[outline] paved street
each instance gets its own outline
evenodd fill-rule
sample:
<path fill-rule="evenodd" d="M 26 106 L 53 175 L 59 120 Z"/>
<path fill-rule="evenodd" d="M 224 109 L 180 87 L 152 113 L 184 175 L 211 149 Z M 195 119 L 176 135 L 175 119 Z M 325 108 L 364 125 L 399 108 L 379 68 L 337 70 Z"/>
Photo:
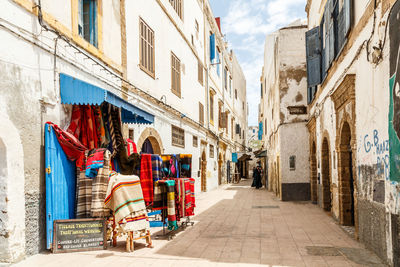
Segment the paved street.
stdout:
<path fill-rule="evenodd" d="M 61 254 L 42 254 L 34 256 L 15 266 L 55 266 L 60 267 L 69 266 L 221 266 L 235 263 L 240 266 L 245 265 L 261 264 L 275 266 L 383 266 L 377 257 L 345 233 L 331 217 L 321 209 L 309 203 L 281 202 L 275 199 L 274 195 L 263 190 L 257 190 L 250 187 L 250 181 L 245 181 L 237 185 L 225 186 L 213 191 L 201 194 L 197 199 L 197 216 L 194 217 L 195 225 L 178 234 L 172 241 L 154 238 L 155 249 L 144 248 L 144 241 L 135 243 L 136 252 L 132 253 L 124 252 L 124 243 L 120 242 L 118 247 L 102 251 Z"/>

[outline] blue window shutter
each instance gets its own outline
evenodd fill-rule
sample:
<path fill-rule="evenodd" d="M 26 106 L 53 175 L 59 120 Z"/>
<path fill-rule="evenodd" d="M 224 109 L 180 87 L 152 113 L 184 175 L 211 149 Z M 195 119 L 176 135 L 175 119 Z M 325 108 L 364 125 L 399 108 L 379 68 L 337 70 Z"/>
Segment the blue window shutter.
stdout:
<path fill-rule="evenodd" d="M 307 75 L 308 87 L 315 86 L 321 83 L 321 50 L 320 31 L 320 27 L 315 27 L 306 33 L 306 49 L 307 71 Z"/>
<path fill-rule="evenodd" d="M 327 73 L 330 65 L 329 58 L 329 44 L 330 46 L 329 37 L 329 29 L 330 15 L 329 8 L 327 8 L 325 9 L 324 20 L 324 42 L 323 40 L 324 48 L 324 72 Z"/>
<path fill-rule="evenodd" d="M 350 0 L 344 0 L 343 9 L 345 23 L 344 24 L 344 31 L 346 38 L 350 30 L 352 22 L 352 2 L 354 1 Z"/>
<path fill-rule="evenodd" d="M 212 63 L 214 59 L 215 60 L 216 55 L 215 38 L 215 34 L 211 34 L 213 35 L 210 35 L 210 60 Z"/>
<path fill-rule="evenodd" d="M 220 57 L 219 52 L 216 52 L 217 58 L 217 66 L 216 64 L 217 72 L 218 76 L 220 76 L 220 64 L 221 66 L 220 61 Z"/>

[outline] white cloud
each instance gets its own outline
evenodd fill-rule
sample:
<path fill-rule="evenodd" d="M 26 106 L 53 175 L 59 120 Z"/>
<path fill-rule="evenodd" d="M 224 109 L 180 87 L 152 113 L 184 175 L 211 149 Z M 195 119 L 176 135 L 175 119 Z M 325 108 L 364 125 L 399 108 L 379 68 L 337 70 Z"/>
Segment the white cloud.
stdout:
<path fill-rule="evenodd" d="M 222 18 L 223 30 L 228 36 L 228 40 L 231 42 L 231 46 L 237 54 L 246 78 L 247 86 L 249 108 L 249 125 L 258 125 L 258 104 L 260 100 L 260 77 L 263 65 L 264 45 L 266 35 L 275 31 L 299 18 L 304 18 L 305 14 L 304 10 L 307 0 L 231 0 L 229 5 L 227 15 Z"/>

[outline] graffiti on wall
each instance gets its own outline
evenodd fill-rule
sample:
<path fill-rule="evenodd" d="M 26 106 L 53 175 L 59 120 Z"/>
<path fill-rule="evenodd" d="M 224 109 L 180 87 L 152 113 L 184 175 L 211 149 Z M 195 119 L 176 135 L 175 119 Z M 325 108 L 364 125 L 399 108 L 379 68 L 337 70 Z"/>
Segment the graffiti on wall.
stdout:
<path fill-rule="evenodd" d="M 387 181 L 390 177 L 390 160 L 389 155 L 390 151 L 389 146 L 389 140 L 381 138 L 377 129 L 374 129 L 371 134 L 365 134 L 362 139 L 362 148 L 367 156 L 363 158 L 363 161 L 368 159 L 371 160 L 371 158 L 376 160 L 376 174 L 380 176 L 384 176 Z"/>
<path fill-rule="evenodd" d="M 390 51 L 390 78 L 389 83 L 390 95 L 389 118 L 389 127 L 388 131 L 389 135 L 390 155 L 390 180 L 400 182 L 400 36 L 398 33 L 400 30 L 400 1 L 397 1 L 394 5 L 389 20 Z"/>

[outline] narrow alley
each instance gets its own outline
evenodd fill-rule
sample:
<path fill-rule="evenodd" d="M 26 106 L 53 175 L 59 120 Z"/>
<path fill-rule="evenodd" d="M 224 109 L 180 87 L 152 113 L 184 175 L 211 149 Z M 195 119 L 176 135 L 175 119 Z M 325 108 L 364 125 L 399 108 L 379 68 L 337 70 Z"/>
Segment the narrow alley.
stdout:
<path fill-rule="evenodd" d="M 353 239 L 325 212 L 309 202 L 282 202 L 276 199 L 272 192 L 251 188 L 249 179 L 237 184 L 227 185 L 215 190 L 201 194 L 197 199 L 197 215 L 193 218 L 195 225 L 181 232 L 171 241 L 154 238 L 155 249 L 145 248 L 141 241 L 135 244 L 135 253 L 126 253 L 124 242 L 119 242 L 118 247 L 102 251 L 83 252 L 66 254 L 38 254 L 14 266 L 55 266 L 59 267 L 68 266 L 222 266 L 232 263 L 237 265 L 258 264 L 273 266 L 384 266 L 376 255 L 365 249 L 363 245 Z M 156 229 L 152 236 L 157 236 L 161 229 Z"/>

